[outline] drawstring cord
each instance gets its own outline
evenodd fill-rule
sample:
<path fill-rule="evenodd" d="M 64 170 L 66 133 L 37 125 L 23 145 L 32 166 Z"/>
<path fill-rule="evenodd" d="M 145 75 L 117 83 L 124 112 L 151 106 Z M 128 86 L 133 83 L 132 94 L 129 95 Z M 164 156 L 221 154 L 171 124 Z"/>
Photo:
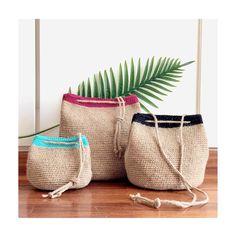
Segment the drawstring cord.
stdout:
<path fill-rule="evenodd" d="M 48 193 L 49 194 L 43 194 L 42 197 L 45 198 L 56 198 L 61 196 L 63 192 L 64 192 L 71 188 L 75 185 L 79 183 L 80 178 L 80 174 L 81 175 L 85 160 L 85 154 L 84 145 L 82 140 L 82 136 L 80 132 L 79 135 L 79 140 L 80 160 L 80 166 L 77 177 L 73 178 L 66 184 L 53 191 Z M 71 143 L 72 142 L 68 143 L 63 142 L 63 144 L 69 145 L 73 144 L 77 144 L 77 142 Z M 53 143 L 55 142 L 48 141 L 48 142 Z M 57 143 L 58 145 L 58 142 Z"/>
<path fill-rule="evenodd" d="M 117 98 L 119 105 L 119 117 L 116 118 L 116 124 L 114 138 L 114 151 L 115 155 L 119 158 L 121 158 L 122 154 L 122 150 L 120 141 L 121 131 L 122 122 L 124 121 L 125 115 L 125 102 L 123 98 L 121 97 L 117 97 Z"/>
<path fill-rule="evenodd" d="M 122 154 L 122 150 L 120 141 L 121 131 L 122 122 L 124 121 L 125 115 L 125 100 L 121 97 L 116 97 L 117 101 L 105 101 L 99 100 L 85 100 L 77 99 L 78 102 L 83 103 L 95 103 L 112 104 L 118 104 L 119 106 L 119 115 L 116 119 L 116 124 L 114 136 L 114 152 L 116 156 L 116 157 L 121 158 Z"/>
<path fill-rule="evenodd" d="M 157 145 L 158 145 L 162 155 L 166 162 L 171 168 L 179 177 L 181 181 L 185 186 L 187 190 L 191 195 L 192 197 L 192 201 L 190 202 L 171 200 L 162 200 L 159 198 L 152 200 L 148 198 L 141 196 L 138 192 L 136 195 L 132 194 L 130 194 L 130 198 L 134 201 L 138 201 L 137 202 L 151 207 L 158 208 L 162 205 L 164 204 L 166 205 L 170 205 L 182 208 L 186 208 L 194 206 L 198 206 L 206 204 L 209 201 L 208 194 L 204 191 L 196 187 L 193 187 L 186 179 L 181 172 L 182 172 L 182 164 L 184 148 L 183 135 L 183 130 L 184 118 L 184 114 L 181 119 L 180 130 L 180 146 L 181 150 L 180 163 L 180 171 L 176 168 L 168 158 L 162 147 L 160 140 L 158 121 L 155 115 L 153 115 L 153 116 L 155 123 L 156 137 Z M 197 195 L 190 190 L 193 189 L 203 194 L 205 198 L 205 199 L 201 201 L 197 201 Z"/>

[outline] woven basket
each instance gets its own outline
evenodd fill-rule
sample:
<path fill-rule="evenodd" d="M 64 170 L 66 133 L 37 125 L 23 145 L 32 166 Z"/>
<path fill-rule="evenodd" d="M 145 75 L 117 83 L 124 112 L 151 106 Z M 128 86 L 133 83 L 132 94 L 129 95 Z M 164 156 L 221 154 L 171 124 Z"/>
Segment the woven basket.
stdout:
<path fill-rule="evenodd" d="M 126 175 L 123 156 L 128 140 L 128 135 L 130 128 L 133 114 L 140 111 L 140 105 L 137 97 L 133 95 L 128 97 L 112 99 L 92 98 L 83 97 L 71 94 L 65 94 L 63 98 L 61 110 L 60 132 L 60 136 L 68 136 L 75 135 L 79 130 L 85 134 L 90 141 L 92 160 L 92 164 L 93 180 L 106 180 L 122 178 Z"/>
<path fill-rule="evenodd" d="M 135 185 L 146 189 L 163 190 L 173 190 L 190 189 L 195 188 L 203 182 L 207 162 L 209 153 L 207 144 L 207 140 L 203 124 L 201 115 L 175 116 L 159 115 L 155 116 L 151 114 L 135 114 L 133 118 L 128 144 L 125 155 L 125 165 L 129 181 Z M 135 200 L 134 195 L 132 200 Z"/>
<path fill-rule="evenodd" d="M 76 136 L 68 138 L 63 138 L 49 137 L 37 135 L 34 139 L 29 151 L 27 163 L 27 176 L 30 183 L 35 187 L 39 189 L 46 190 L 54 190 L 59 188 L 64 185 L 70 183 L 64 191 L 60 192 L 58 196 L 63 192 L 68 189 L 77 189 L 82 188 L 88 185 L 92 178 L 91 165 L 90 150 L 88 142 L 85 136 L 80 137 Z M 55 193 L 52 195 L 55 196 Z"/>

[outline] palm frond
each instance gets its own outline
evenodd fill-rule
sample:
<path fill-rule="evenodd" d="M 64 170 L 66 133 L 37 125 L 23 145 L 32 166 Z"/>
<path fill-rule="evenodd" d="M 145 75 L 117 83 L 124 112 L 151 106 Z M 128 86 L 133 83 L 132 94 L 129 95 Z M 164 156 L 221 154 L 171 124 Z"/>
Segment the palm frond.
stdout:
<path fill-rule="evenodd" d="M 119 66 L 119 72 L 117 78 L 111 67 L 109 71 L 109 77 L 106 70 L 104 70 L 103 75 L 99 70 L 99 73 L 94 75 L 93 80 L 88 78 L 87 82 L 83 81 L 78 85 L 77 90 L 78 95 L 90 97 L 113 98 L 120 96 L 125 96 L 133 94 L 136 94 L 140 100 L 141 108 L 146 112 L 150 112 L 146 105 L 159 109 L 156 103 L 162 101 L 162 96 L 167 96 L 167 93 L 172 92 L 169 88 L 174 88 L 183 76 L 184 68 L 190 64 L 192 64 L 194 61 L 182 63 L 179 58 L 164 58 L 160 57 L 156 63 L 154 57 L 147 59 L 144 67 L 142 67 L 141 59 L 139 57 L 138 62 L 136 67 L 132 58 L 129 68 L 126 61 Z M 56 125 L 40 132 L 38 134 L 52 129 L 60 125 Z M 38 133 L 18 137 L 23 138 L 34 136 Z M 71 93 L 71 86 L 69 89 L 69 93 Z"/>
<path fill-rule="evenodd" d="M 126 61 L 119 64 L 119 69 L 117 75 L 117 77 L 112 68 L 109 69 L 109 76 L 106 70 L 104 70 L 103 76 L 101 72 L 94 76 L 93 83 L 88 79 L 87 83 L 83 82 L 79 84 L 77 93 L 83 96 L 107 98 L 114 98 L 118 96 L 126 96 L 132 94 L 139 96 L 141 108 L 148 113 L 149 109 L 145 106 L 147 105 L 158 108 L 156 102 L 163 101 L 162 97 L 167 95 L 167 93 L 173 91 L 169 89 L 176 87 L 176 83 L 180 82 L 181 78 L 183 77 L 184 67 L 195 62 L 193 61 L 182 63 L 179 58 L 160 57 L 156 62 L 154 57 L 147 59 L 143 67 L 139 57 L 136 67 L 133 58 L 131 58 L 130 65 L 129 67 Z"/>

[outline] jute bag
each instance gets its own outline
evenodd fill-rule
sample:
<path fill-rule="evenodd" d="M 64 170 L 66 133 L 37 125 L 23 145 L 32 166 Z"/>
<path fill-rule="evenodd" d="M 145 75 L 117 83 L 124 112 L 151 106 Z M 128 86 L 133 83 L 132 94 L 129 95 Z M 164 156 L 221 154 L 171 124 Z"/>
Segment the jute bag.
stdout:
<path fill-rule="evenodd" d="M 124 165 L 124 160 L 123 156 L 128 140 L 128 136 L 132 120 L 133 114 L 140 111 L 140 105 L 137 97 L 133 95 L 122 98 L 120 97 L 113 99 L 92 98 L 79 96 L 71 94 L 65 94 L 63 98 L 61 110 L 60 133 L 60 136 L 69 136 L 74 135 L 80 130 L 87 136 L 90 142 L 92 161 L 93 180 L 104 180 L 117 179 L 126 176 Z"/>
<path fill-rule="evenodd" d="M 208 194 L 197 187 L 203 182 L 204 178 L 205 170 L 208 158 L 208 151 L 207 140 L 203 124 L 201 115 L 175 116 L 144 114 L 135 114 L 132 121 L 132 125 L 129 137 L 129 141 L 125 155 L 125 165 L 129 181 L 135 185 L 144 188 L 158 190 L 181 190 L 185 189 L 192 195 L 192 202 L 185 202 L 173 200 L 161 200 L 157 198 L 153 200 L 143 197 L 139 193 L 135 195 L 130 195 L 131 199 L 140 203 L 157 208 L 164 204 L 172 205 L 183 208 L 193 206 L 206 204 L 208 201 Z M 204 195 L 204 200 L 198 200 L 197 195 L 190 189 L 194 189 Z"/>
<path fill-rule="evenodd" d="M 68 138 L 49 137 L 38 135 L 36 136 L 33 141 L 29 151 L 27 163 L 27 176 L 30 183 L 36 188 L 44 190 L 55 190 L 42 196 L 51 198 L 60 197 L 63 192 L 69 189 L 78 189 L 87 186 L 91 180 L 92 176 L 91 167 L 90 148 L 87 139 L 84 135 L 78 134 L 80 135 Z"/>

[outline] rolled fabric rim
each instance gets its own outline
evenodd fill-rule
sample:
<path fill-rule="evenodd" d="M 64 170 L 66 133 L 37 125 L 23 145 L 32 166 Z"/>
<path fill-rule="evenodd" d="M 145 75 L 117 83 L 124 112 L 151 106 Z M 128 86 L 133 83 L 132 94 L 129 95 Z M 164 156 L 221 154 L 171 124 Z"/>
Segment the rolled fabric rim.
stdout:
<path fill-rule="evenodd" d="M 78 148 L 79 146 L 79 136 L 65 137 L 52 137 L 40 135 L 36 135 L 33 140 L 32 145 L 34 146 L 50 148 Z M 85 147 L 90 145 L 85 135 L 82 135 L 82 141 Z"/>
<path fill-rule="evenodd" d="M 158 127 L 161 128 L 171 128 L 180 127 L 181 121 L 181 115 L 155 115 L 158 120 Z M 154 119 L 152 114 L 139 113 L 135 113 L 132 119 L 132 123 L 135 122 L 140 123 L 147 126 L 154 127 L 155 127 L 155 124 Z M 184 118 L 184 122 L 183 126 L 190 126 L 194 125 L 201 124 L 203 123 L 202 116 L 199 114 L 195 114 L 193 115 L 186 115 Z"/>
<path fill-rule="evenodd" d="M 89 107 L 119 107 L 119 102 L 118 104 L 117 98 L 97 98 L 85 97 L 73 94 L 68 93 L 63 95 L 63 101 L 65 101 L 82 106 Z M 139 102 L 138 97 L 136 95 L 132 95 L 123 97 L 125 104 L 126 105 L 131 105 Z M 80 100 L 82 101 L 84 100 L 89 102 L 87 102 L 80 102 Z M 108 103 L 110 102 L 115 102 L 113 103 Z M 92 101 L 90 102 L 88 101 Z"/>

